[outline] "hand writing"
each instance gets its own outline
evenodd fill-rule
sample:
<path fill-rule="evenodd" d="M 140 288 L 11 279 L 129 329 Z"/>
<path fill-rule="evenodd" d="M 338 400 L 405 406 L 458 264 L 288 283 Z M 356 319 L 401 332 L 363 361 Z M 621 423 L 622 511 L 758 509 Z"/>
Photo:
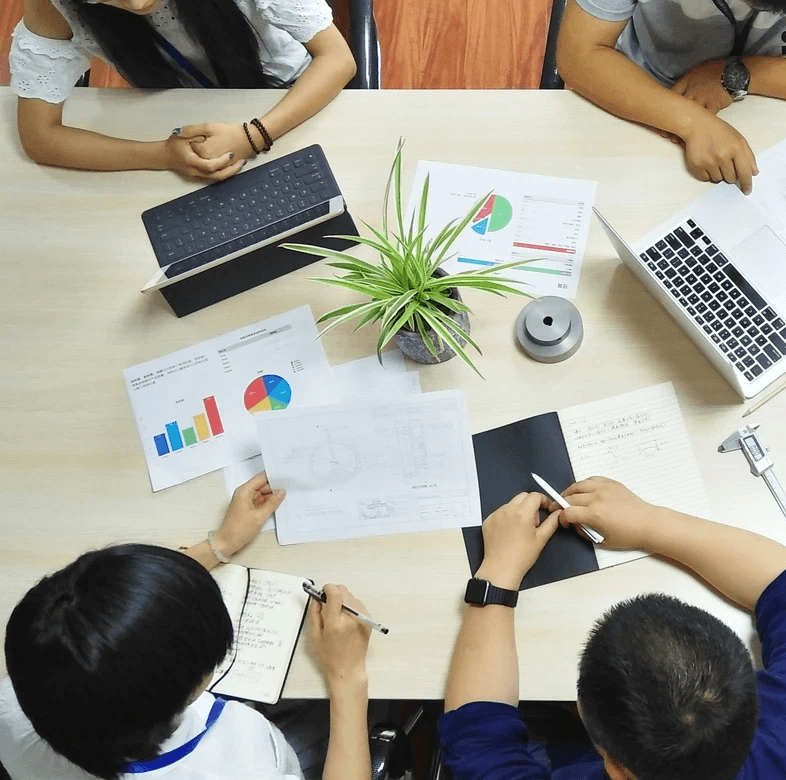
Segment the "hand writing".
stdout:
<path fill-rule="evenodd" d="M 365 662 L 371 629 L 341 609 L 342 602 L 361 613 L 369 614 L 363 603 L 354 597 L 345 586 L 328 584 L 323 587 L 327 599 L 325 604 L 312 600 L 309 609 L 309 626 L 312 640 L 332 694 L 337 688 L 343 685 L 359 686 L 367 685 L 367 675 Z"/>

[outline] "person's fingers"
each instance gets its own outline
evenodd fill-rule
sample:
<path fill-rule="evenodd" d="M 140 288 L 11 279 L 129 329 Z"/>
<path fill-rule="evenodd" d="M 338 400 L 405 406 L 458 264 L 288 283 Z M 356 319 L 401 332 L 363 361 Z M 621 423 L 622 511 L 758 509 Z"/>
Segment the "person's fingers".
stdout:
<path fill-rule="evenodd" d="M 340 615 L 344 596 L 348 593 L 347 589 L 343 586 L 332 584 L 326 584 L 323 588 L 326 597 L 326 601 L 322 606 L 322 613 L 323 619 L 326 623 L 337 620 Z"/>
<path fill-rule="evenodd" d="M 551 512 L 545 520 L 541 522 L 536 531 L 536 535 L 539 541 L 541 541 L 544 546 L 554 534 L 560 525 L 561 508 L 559 510 Z"/>
<path fill-rule="evenodd" d="M 265 520 L 271 516 L 282 503 L 286 495 L 285 489 L 278 489 L 268 494 L 259 494 L 253 499 L 254 508 Z"/>
<path fill-rule="evenodd" d="M 245 159 L 241 159 L 206 176 L 206 178 L 212 181 L 223 181 L 239 173 L 247 162 Z M 220 158 L 214 158 L 219 161 L 227 156 L 225 155 Z"/>
<path fill-rule="evenodd" d="M 194 125 L 189 125 L 179 128 L 175 128 L 180 131 L 176 133 L 173 130 L 173 134 L 185 139 L 193 140 L 200 136 L 204 139 L 209 135 L 209 127 L 207 123 L 201 123 Z"/>
<path fill-rule="evenodd" d="M 755 161 L 752 167 L 751 163 L 743 158 L 742 160 L 735 160 L 734 165 L 737 178 L 741 190 L 745 195 L 749 195 L 752 191 L 752 178 L 754 174 Z"/>
<path fill-rule="evenodd" d="M 269 489 L 269 484 L 266 472 L 263 470 L 252 477 L 236 489 L 236 491 L 245 492 L 250 494 L 262 490 L 266 487 Z"/>

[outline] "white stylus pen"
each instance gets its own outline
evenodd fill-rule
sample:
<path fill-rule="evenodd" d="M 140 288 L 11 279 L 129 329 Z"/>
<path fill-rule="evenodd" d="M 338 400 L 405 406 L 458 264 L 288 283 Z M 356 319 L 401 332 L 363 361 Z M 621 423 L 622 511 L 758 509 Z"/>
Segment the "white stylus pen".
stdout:
<path fill-rule="evenodd" d="M 341 608 L 348 613 L 367 626 L 384 634 L 389 634 L 389 629 L 342 602 Z M 327 598 L 325 593 L 308 582 L 303 582 L 303 588 L 306 593 L 314 599 L 325 603 Z"/>
<path fill-rule="evenodd" d="M 545 492 L 550 497 L 564 509 L 568 509 L 571 505 L 559 493 L 537 474 L 531 472 L 532 477 Z M 601 544 L 606 540 L 602 535 L 589 526 L 580 523 L 582 528 L 590 540 L 596 544 Z"/>

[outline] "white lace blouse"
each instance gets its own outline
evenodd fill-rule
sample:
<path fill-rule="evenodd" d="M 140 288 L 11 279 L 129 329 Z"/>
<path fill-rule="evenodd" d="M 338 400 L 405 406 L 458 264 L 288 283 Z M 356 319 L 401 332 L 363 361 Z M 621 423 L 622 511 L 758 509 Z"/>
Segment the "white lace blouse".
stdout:
<path fill-rule="evenodd" d="M 90 67 L 90 58 L 94 55 L 108 61 L 90 32 L 80 23 L 72 0 L 50 0 L 67 21 L 74 33 L 71 40 L 57 40 L 43 37 L 30 32 L 21 21 L 14 30 L 10 54 L 11 86 L 19 97 L 41 99 L 54 104 L 67 100 L 80 76 Z M 332 11 L 324 0 L 234 0 L 257 32 L 260 41 L 259 56 L 265 73 L 284 84 L 289 84 L 298 78 L 312 59 L 303 45 L 332 23 Z M 213 80 L 214 75 L 202 48 L 189 37 L 169 0 L 163 0 L 158 9 L 147 17 L 155 29 L 168 40 L 200 70 Z"/>

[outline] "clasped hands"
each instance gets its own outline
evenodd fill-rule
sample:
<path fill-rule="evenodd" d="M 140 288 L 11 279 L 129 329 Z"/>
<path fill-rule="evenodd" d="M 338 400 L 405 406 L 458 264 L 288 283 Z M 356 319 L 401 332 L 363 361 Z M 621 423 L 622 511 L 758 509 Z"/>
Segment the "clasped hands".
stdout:
<path fill-rule="evenodd" d="M 168 154 L 169 168 L 189 178 L 214 181 L 221 181 L 238 173 L 252 154 L 251 148 L 242 126 L 238 124 L 209 122 L 177 128 L 165 142 Z"/>
<path fill-rule="evenodd" d="M 647 527 L 655 507 L 643 501 L 618 482 L 601 477 L 592 477 L 570 486 L 563 494 L 572 506 L 564 510 L 542 494 L 535 492 L 519 494 L 486 518 L 483 525 L 484 559 L 475 576 L 487 580 L 498 587 L 517 590 L 522 578 L 534 564 L 544 547 L 561 524 L 564 528 L 586 523 L 605 536 L 604 548 L 647 548 Z M 546 510 L 550 513 L 544 520 L 540 521 L 540 510 Z"/>

